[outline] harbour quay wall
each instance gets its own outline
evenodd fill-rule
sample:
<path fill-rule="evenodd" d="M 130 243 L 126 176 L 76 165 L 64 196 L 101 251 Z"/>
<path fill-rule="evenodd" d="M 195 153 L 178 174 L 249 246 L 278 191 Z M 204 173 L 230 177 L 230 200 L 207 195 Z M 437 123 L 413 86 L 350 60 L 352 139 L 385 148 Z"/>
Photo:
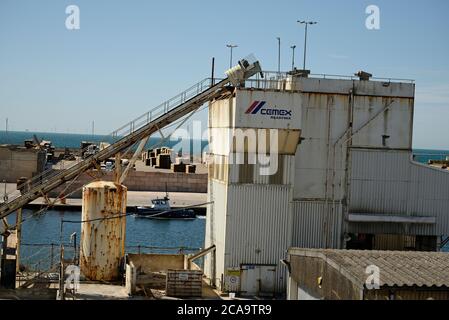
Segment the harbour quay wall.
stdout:
<path fill-rule="evenodd" d="M 16 183 L 17 179 L 24 177 L 28 179 L 43 171 L 45 165 L 46 157 L 45 151 L 33 149 L 27 149 L 23 147 L 8 145 L 0 145 L 0 182 Z"/>
<path fill-rule="evenodd" d="M 180 172 L 175 173 L 157 172 L 130 171 L 123 184 L 127 187 L 129 191 L 160 191 L 175 192 L 198 193 L 207 193 L 207 186 L 208 174 L 191 174 Z M 50 192 L 49 197 L 56 197 L 67 187 L 65 194 L 69 194 L 72 190 L 78 190 L 69 196 L 71 198 L 81 198 L 82 192 L 81 187 L 95 179 L 86 173 L 82 173 L 75 182 L 71 184 L 68 182 Z M 109 181 L 114 181 L 113 173 L 110 172 L 101 177 L 102 180 Z"/>

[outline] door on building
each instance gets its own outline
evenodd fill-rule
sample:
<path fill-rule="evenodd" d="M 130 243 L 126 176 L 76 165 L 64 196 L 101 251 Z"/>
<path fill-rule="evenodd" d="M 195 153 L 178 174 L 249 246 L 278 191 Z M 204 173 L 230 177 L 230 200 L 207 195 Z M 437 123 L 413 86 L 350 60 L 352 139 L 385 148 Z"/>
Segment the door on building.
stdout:
<path fill-rule="evenodd" d="M 373 240 L 374 236 L 371 234 L 365 234 L 359 233 L 361 234 L 349 234 L 350 239 L 346 244 L 346 249 L 351 250 L 373 250 Z"/>
<path fill-rule="evenodd" d="M 241 267 L 240 290 L 240 294 L 244 296 L 274 296 L 275 290 L 275 279 L 276 265 L 268 265 L 246 264 L 242 264 Z"/>

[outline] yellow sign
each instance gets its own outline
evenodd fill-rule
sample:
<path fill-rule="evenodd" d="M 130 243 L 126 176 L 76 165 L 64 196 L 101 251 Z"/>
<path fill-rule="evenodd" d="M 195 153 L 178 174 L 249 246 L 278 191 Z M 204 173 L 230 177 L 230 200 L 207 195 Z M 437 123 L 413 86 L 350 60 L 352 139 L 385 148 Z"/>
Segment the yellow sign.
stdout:
<path fill-rule="evenodd" d="M 240 277 L 240 269 L 227 269 L 227 275 L 230 276 Z"/>

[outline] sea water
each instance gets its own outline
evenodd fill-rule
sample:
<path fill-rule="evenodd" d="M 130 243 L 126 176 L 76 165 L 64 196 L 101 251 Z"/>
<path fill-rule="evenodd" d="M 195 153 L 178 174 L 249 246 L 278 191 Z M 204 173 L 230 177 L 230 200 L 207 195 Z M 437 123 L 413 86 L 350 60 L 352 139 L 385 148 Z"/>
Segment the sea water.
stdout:
<path fill-rule="evenodd" d="M 37 214 L 36 210 L 24 209 L 22 227 L 21 263 L 29 268 L 36 270 L 46 269 L 51 263 L 59 261 L 59 246 L 63 243 L 66 257 L 73 257 L 75 242 L 78 252 L 81 233 L 81 211 L 68 211 L 50 210 Z M 139 218 L 129 214 L 126 218 L 126 227 L 125 246 L 126 252 L 137 253 L 177 253 L 181 252 L 192 253 L 204 248 L 205 230 L 205 220 L 202 216 L 192 220 L 159 220 L 143 218 Z M 8 216 L 8 221 L 11 225 L 15 225 L 15 214 Z"/>

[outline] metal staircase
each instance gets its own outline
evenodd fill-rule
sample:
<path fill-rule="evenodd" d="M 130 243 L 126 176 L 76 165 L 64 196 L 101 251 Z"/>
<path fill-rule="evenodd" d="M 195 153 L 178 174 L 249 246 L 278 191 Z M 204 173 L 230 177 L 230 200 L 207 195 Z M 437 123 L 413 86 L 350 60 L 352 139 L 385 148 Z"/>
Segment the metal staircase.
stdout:
<path fill-rule="evenodd" d="M 76 163 L 64 170 L 49 170 L 29 180 L 19 187 L 25 190 L 20 196 L 17 191 L 8 195 L 8 200 L 0 206 L 0 220 L 13 212 L 36 199 L 45 195 L 52 190 L 65 183 L 75 178 L 81 173 L 87 170 L 98 166 L 98 163 L 107 159 L 126 149 L 200 107 L 205 103 L 217 97 L 222 93 L 222 89 L 230 82 L 235 86 L 261 71 L 258 61 L 249 64 L 244 58 L 238 65 L 227 71 L 227 78 L 216 83 L 211 77 L 203 80 L 169 100 L 118 129 L 112 133 L 113 143 L 106 148 L 91 156 Z"/>

